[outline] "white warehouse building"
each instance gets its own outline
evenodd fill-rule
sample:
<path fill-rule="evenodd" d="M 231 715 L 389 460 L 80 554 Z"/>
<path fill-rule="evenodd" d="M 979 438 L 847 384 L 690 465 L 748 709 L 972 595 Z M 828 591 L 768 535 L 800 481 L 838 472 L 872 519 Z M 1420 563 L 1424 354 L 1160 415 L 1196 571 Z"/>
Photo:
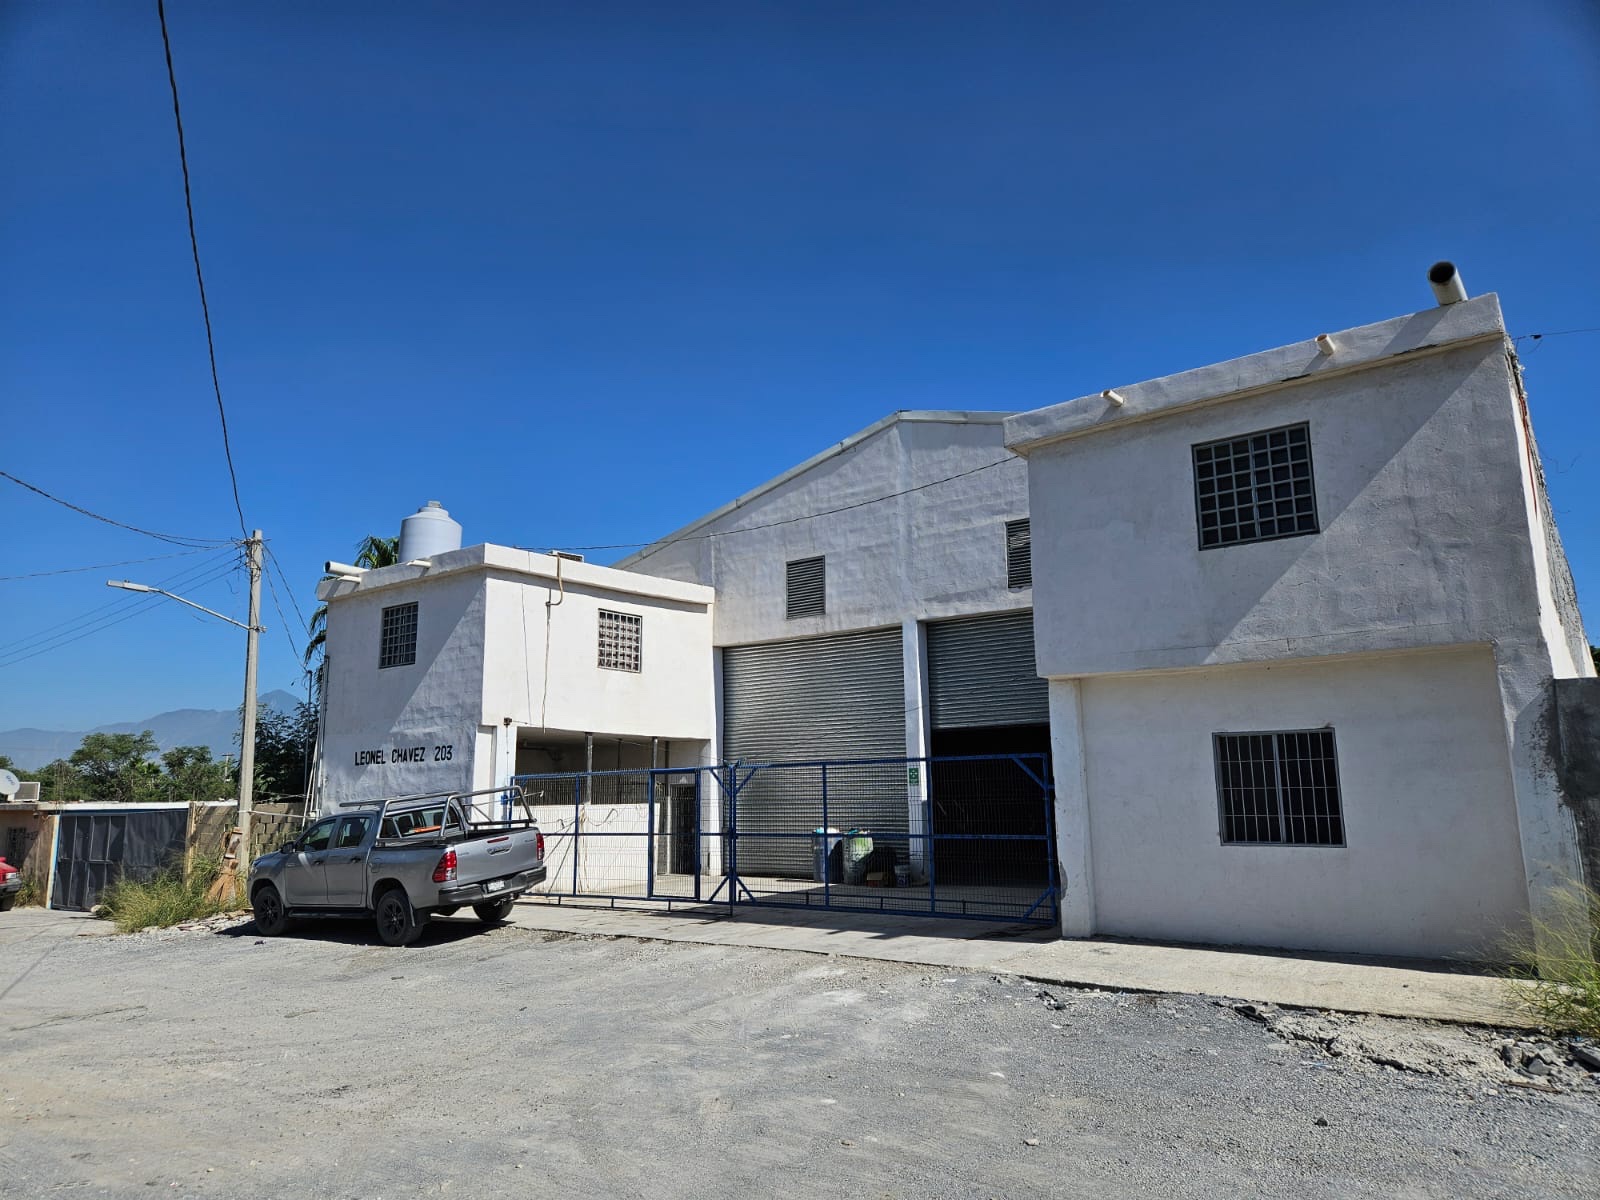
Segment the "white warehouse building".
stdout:
<path fill-rule="evenodd" d="M 921 910 L 1001 915 L 1060 918 L 1062 932 L 1436 957 L 1491 954 L 1496 939 L 1523 931 L 1552 883 L 1583 875 L 1573 814 L 1551 771 L 1550 680 L 1594 675 L 1546 497 L 1517 367 L 1492 295 L 1030 413 L 897 412 L 611 567 L 491 545 L 435 550 L 383 571 L 340 570 L 320 590 L 329 607 L 321 805 L 402 792 L 503 787 L 519 775 L 729 764 L 697 833 L 724 837 L 694 860 L 702 872 L 729 866 L 747 894 L 838 902 L 810 837 L 812 825 L 870 825 Z M 611 827 L 684 833 L 678 809 Z M 937 875 L 953 905 L 929 902 Z"/>

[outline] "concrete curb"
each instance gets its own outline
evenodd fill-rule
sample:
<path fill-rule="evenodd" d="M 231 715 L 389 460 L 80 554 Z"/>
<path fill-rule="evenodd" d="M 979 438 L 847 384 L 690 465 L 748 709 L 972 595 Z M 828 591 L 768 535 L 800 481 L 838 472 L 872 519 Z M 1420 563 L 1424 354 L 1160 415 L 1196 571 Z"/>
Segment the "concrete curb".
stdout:
<path fill-rule="evenodd" d="M 1512 985 L 1495 976 L 1469 972 L 1453 964 L 1337 959 L 1321 956 L 1091 940 L 1044 939 L 1035 930 L 1012 938 L 1009 927 L 974 921 L 776 910 L 730 916 L 708 912 L 604 908 L 525 901 L 514 908 L 511 923 L 526 929 L 576 935 L 761 948 L 1009 974 L 1041 983 L 1117 991 L 1200 995 L 1292 1007 L 1511 1028 L 1535 1027 L 1512 1003 Z"/>

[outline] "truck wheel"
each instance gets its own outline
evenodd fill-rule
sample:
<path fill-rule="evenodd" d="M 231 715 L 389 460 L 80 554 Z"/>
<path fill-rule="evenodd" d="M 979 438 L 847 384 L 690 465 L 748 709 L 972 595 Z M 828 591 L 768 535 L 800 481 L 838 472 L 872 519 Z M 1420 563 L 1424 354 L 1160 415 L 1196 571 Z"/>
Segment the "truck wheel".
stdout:
<path fill-rule="evenodd" d="M 269 883 L 259 888 L 253 897 L 252 904 L 255 924 L 259 933 L 267 937 L 277 936 L 285 932 L 289 925 L 289 920 L 281 897 L 275 886 Z"/>
<path fill-rule="evenodd" d="M 489 925 L 497 924 L 505 920 L 512 910 L 514 898 L 508 897 L 494 901 L 473 905 L 474 912 L 481 921 Z"/>
<path fill-rule="evenodd" d="M 0 912 L 12 910 L 16 899 L 15 893 L 0 899 Z"/>
<path fill-rule="evenodd" d="M 403 888 L 395 887 L 383 893 L 378 900 L 375 913 L 377 928 L 380 939 L 387 945 L 394 947 L 404 947 L 414 942 L 421 932 L 423 922 L 419 920 Z"/>

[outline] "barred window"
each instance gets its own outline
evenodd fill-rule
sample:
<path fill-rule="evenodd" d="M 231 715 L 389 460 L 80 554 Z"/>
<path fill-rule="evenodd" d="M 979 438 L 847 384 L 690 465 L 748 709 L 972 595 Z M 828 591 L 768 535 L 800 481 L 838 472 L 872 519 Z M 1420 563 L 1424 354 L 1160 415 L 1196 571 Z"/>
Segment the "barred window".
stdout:
<path fill-rule="evenodd" d="M 418 616 L 418 606 L 416 602 L 383 608 L 380 641 L 379 669 L 415 664 L 416 659 Z"/>
<path fill-rule="evenodd" d="M 1333 729 L 1214 735 L 1214 753 L 1221 822 L 1221 839 L 1224 844 L 1270 844 L 1340 846 L 1344 844 L 1339 777 Z"/>
<path fill-rule="evenodd" d="M 1308 423 L 1192 446 L 1200 549 L 1204 549 L 1316 533 L 1320 531 L 1316 509 Z"/>
<path fill-rule="evenodd" d="M 598 667 L 637 673 L 641 671 L 642 616 L 602 610 L 599 613 L 598 640 Z"/>
<path fill-rule="evenodd" d="M 786 615 L 788 619 L 825 614 L 825 555 L 805 559 L 789 561 L 786 565 Z"/>
<path fill-rule="evenodd" d="M 1012 590 L 1026 589 L 1032 586 L 1031 563 L 1031 526 L 1028 518 L 1005 522 L 1005 540 L 1007 564 L 1007 587 Z"/>

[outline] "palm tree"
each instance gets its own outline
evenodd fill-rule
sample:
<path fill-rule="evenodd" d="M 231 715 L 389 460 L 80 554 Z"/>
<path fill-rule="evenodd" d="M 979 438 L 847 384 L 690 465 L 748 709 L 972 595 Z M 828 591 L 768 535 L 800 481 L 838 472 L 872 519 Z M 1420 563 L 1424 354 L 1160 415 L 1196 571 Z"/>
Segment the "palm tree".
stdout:
<path fill-rule="evenodd" d="M 366 569 L 375 569 L 398 564 L 399 538 L 370 535 L 358 544 L 352 565 Z M 315 679 L 320 680 L 320 670 L 312 665 L 325 649 L 328 605 L 322 604 L 314 612 L 308 624 L 309 641 L 304 654 L 304 663 Z"/>

